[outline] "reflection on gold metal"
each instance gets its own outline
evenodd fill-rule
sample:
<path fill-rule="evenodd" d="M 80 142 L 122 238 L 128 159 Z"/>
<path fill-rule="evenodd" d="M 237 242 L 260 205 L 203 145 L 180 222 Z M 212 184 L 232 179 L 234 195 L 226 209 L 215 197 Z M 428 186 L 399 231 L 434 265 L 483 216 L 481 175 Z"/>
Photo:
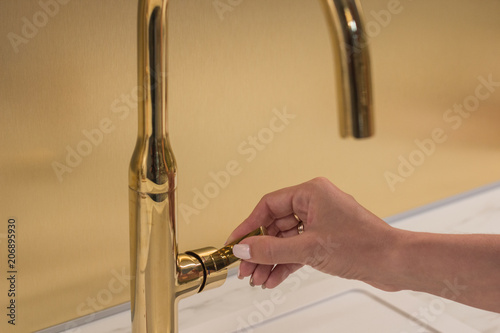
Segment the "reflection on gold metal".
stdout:
<path fill-rule="evenodd" d="M 131 295 L 132 329 L 134 333 L 158 332 L 165 333 L 177 332 L 177 304 L 179 299 L 213 287 L 222 286 L 227 274 L 227 267 L 238 260 L 232 253 L 232 247 L 241 239 L 218 250 L 206 248 L 179 254 L 176 236 L 176 164 L 169 141 L 167 123 L 167 14 L 168 0 L 139 0 L 138 67 L 139 86 L 143 89 L 139 109 L 139 126 L 137 144 L 131 160 L 129 177 L 131 264 Z M 339 76 L 344 91 L 338 98 L 343 101 L 341 135 L 346 136 L 351 135 L 358 138 L 370 136 L 372 132 L 371 109 L 370 66 L 359 10 L 359 5 L 356 0 L 328 0 L 327 5 L 336 28 L 339 45 L 337 49 L 341 67 Z M 244 237 L 265 234 L 265 229 L 261 228 Z"/>
<path fill-rule="evenodd" d="M 361 9 L 358 0 L 321 0 L 327 12 L 327 20 L 336 33 L 331 35 L 334 39 L 334 49 L 337 66 L 338 101 L 340 133 L 342 137 L 366 138 L 372 136 L 374 131 L 373 118 L 373 108 L 371 78 L 371 70 L 367 36 L 365 31 Z"/>
<path fill-rule="evenodd" d="M 199 291 L 215 288 L 223 284 L 227 275 L 227 271 L 225 269 L 239 260 L 232 252 L 233 246 L 242 240 L 249 237 L 263 235 L 267 235 L 266 227 L 261 227 L 246 235 L 230 243 L 218 250 L 209 247 L 191 251 L 186 253 L 197 258 L 203 265 L 205 272 L 205 282 Z"/>

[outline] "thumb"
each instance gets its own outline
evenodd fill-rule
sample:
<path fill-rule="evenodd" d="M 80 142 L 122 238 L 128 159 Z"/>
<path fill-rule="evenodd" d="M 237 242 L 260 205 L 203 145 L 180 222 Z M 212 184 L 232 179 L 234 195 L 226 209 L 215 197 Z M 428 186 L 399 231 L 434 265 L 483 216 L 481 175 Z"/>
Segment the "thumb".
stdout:
<path fill-rule="evenodd" d="M 250 237 L 233 246 L 233 254 L 237 257 L 246 261 L 258 264 L 274 265 L 275 264 L 287 264 L 302 263 L 305 255 L 305 237 L 297 237 L 279 238 L 272 236 L 257 236 L 255 237 Z"/>

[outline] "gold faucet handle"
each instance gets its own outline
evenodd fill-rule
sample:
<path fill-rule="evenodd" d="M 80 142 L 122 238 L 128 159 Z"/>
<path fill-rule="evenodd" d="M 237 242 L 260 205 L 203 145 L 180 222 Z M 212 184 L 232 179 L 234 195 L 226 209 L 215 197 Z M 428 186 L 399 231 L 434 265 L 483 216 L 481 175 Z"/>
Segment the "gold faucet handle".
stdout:
<path fill-rule="evenodd" d="M 229 247 L 232 249 L 233 246 L 239 243 L 244 239 L 255 236 L 265 235 L 269 235 L 268 234 L 266 227 L 262 226 L 257 229 L 243 236 L 232 242 L 227 244 L 224 248 Z"/>
<path fill-rule="evenodd" d="M 197 258 L 202 263 L 204 271 L 204 283 L 200 291 L 214 288 L 222 285 L 224 282 L 227 275 L 227 271 L 228 267 L 239 260 L 233 253 L 233 247 L 244 239 L 250 237 L 263 235 L 267 235 L 267 229 L 262 226 L 257 229 L 242 237 L 226 245 L 218 250 L 214 250 L 214 248 L 209 247 L 186 252 L 186 254 Z"/>
<path fill-rule="evenodd" d="M 227 267 L 240 259 L 233 255 L 233 247 L 244 239 L 255 236 L 267 235 L 268 233 L 266 227 L 262 226 L 257 229 L 244 236 L 243 236 L 236 240 L 228 244 L 211 255 L 220 256 L 224 260 Z"/>

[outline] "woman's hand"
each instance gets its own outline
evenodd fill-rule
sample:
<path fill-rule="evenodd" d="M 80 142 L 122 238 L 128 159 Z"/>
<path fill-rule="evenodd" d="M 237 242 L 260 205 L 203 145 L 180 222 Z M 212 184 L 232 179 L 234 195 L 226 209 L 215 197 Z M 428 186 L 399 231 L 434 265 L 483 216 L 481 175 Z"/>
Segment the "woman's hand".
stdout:
<path fill-rule="evenodd" d="M 233 253 L 243 260 L 239 273 L 240 278 L 251 276 L 250 285 L 261 285 L 266 288 L 274 288 L 282 282 L 292 273 L 304 265 L 309 265 L 320 271 L 343 278 L 360 280 L 385 291 L 408 290 L 420 291 L 443 297 L 475 307 L 500 313 L 500 235 L 486 234 L 441 234 L 414 232 L 393 228 L 358 204 L 353 198 L 340 190 L 326 179 L 318 178 L 300 185 L 287 188 L 265 195 L 250 215 L 231 235 L 228 241 L 238 238 L 263 225 L 268 228 L 269 236 L 249 237 L 233 247 Z M 303 222 L 304 230 L 300 235 L 297 229 L 299 222 L 294 215 Z"/>
<path fill-rule="evenodd" d="M 309 265 L 320 271 L 344 278 L 362 280 L 384 290 L 395 290 L 390 281 L 391 277 L 386 268 L 393 255 L 399 232 L 365 209 L 350 196 L 340 190 L 325 178 L 317 178 L 303 184 L 287 188 L 265 195 L 247 219 L 230 235 L 228 242 L 238 238 L 261 226 L 266 226 L 270 235 L 247 238 L 233 248 L 234 253 L 245 261 L 240 264 L 239 278 L 251 276 L 250 285 L 261 285 L 265 288 L 274 288 L 286 279 L 292 273 L 304 265 Z M 300 236 L 297 229 L 299 222 L 297 218 L 303 221 L 304 231 Z"/>

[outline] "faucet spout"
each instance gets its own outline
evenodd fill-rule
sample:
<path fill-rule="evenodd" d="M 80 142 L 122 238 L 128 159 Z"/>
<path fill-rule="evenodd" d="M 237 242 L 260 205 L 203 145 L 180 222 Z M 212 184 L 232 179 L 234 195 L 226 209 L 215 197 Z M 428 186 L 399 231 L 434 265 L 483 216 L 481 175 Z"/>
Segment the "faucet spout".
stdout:
<path fill-rule="evenodd" d="M 358 0 L 321 0 L 327 14 L 327 21 L 336 34 L 331 34 L 334 41 L 334 51 L 337 66 L 336 70 L 338 90 L 337 98 L 338 102 L 339 127 L 341 138 L 352 137 L 359 139 L 371 137 L 374 132 L 372 87 L 370 58 L 367 37 L 365 30 L 361 7 Z"/>
<path fill-rule="evenodd" d="M 175 159 L 169 142 L 167 114 L 167 26 L 168 0 L 139 0 L 138 37 L 139 120 L 136 146 L 130 163 L 129 178 L 130 240 L 132 333 L 177 333 L 177 304 L 180 299 L 210 288 L 221 286 L 227 276 L 227 267 L 238 260 L 232 253 L 232 243 L 219 250 L 208 248 L 179 253 L 176 232 L 177 212 L 176 208 L 177 170 Z M 330 21 L 335 28 L 338 43 L 335 52 L 339 60 L 338 78 L 343 92 L 337 96 L 340 103 L 341 137 L 352 136 L 360 139 L 372 135 L 372 103 L 369 56 L 364 37 L 360 8 L 357 0 L 321 0 L 327 5 Z M 261 228 L 246 236 L 263 235 L 266 231 Z"/>

